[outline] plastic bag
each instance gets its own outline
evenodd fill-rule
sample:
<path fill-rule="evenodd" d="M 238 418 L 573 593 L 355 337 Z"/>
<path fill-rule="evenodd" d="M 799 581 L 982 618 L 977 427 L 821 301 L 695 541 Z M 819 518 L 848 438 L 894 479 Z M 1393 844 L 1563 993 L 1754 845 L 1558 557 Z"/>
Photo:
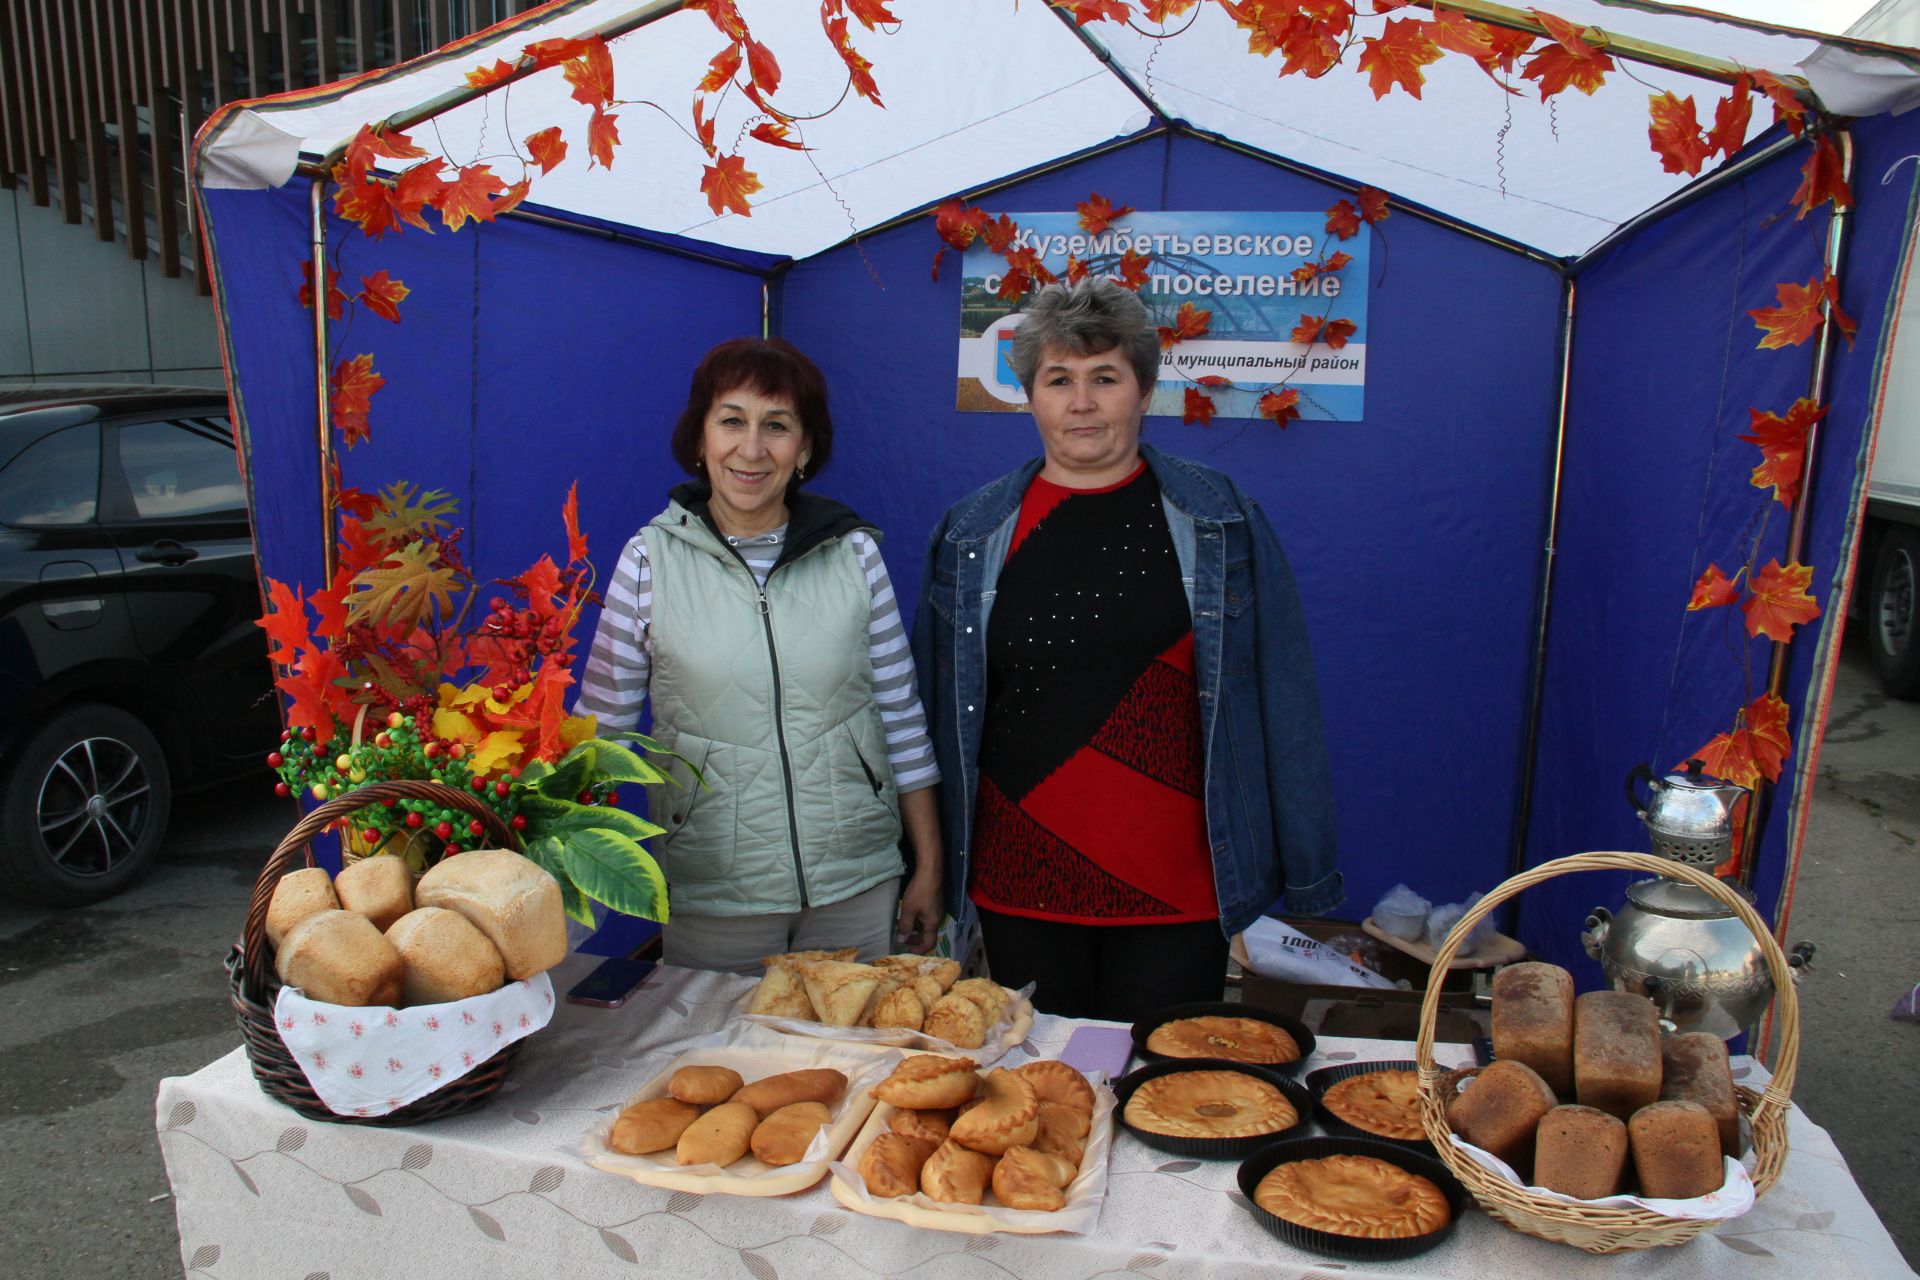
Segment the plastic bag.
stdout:
<path fill-rule="evenodd" d="M 1425 919 L 1425 941 L 1437 950 L 1457 923 L 1484 895 L 1476 891 L 1462 902 L 1446 904 L 1432 909 Z M 1491 919 L 1487 917 L 1476 923 L 1456 954 L 1463 956 L 1473 954 L 1490 939 L 1494 932 Z"/>
<path fill-rule="evenodd" d="M 1382 976 L 1357 964 L 1336 950 L 1271 917 L 1262 916 L 1254 921 L 1242 935 L 1249 969 L 1264 977 L 1287 982 L 1383 988 L 1390 988 L 1394 985 Z"/>
<path fill-rule="evenodd" d="M 1372 917 L 1375 925 L 1383 932 L 1395 937 L 1411 941 L 1420 940 L 1426 927 L 1431 903 L 1404 884 L 1396 884 L 1373 906 Z"/>

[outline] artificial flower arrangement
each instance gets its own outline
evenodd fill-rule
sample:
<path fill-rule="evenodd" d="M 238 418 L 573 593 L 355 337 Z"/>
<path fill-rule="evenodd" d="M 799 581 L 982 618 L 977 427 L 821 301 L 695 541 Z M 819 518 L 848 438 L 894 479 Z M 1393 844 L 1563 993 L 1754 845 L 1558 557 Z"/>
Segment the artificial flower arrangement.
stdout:
<path fill-rule="evenodd" d="M 269 610 L 259 623 L 270 636 L 277 687 L 291 700 L 283 742 L 266 760 L 280 778 L 276 793 L 328 800 L 382 779 L 423 779 L 470 791 L 521 836 L 526 854 L 560 883 L 569 916 L 591 925 L 594 901 L 625 914 L 663 921 L 667 914 L 666 880 L 643 842 L 663 829 L 615 806 L 620 785 L 679 781 L 647 759 L 679 758 L 643 735 L 631 735 L 641 752 L 597 736 L 594 718 L 566 714 L 562 695 L 573 681 L 574 629 L 587 603 L 598 603 L 572 488 L 563 507 L 568 559 L 563 567 L 546 554 L 515 579 L 476 580 L 459 551 L 464 529 L 449 526 L 458 502 L 447 493 L 397 482 L 375 496 L 344 488 L 337 498 L 337 568 L 327 589 L 310 596 L 268 577 Z M 387 800 L 359 811 L 344 836 L 349 855 L 394 854 L 417 869 L 463 850 L 486 830 L 480 820 L 431 800 Z M 468 618 L 488 589 L 494 589 L 476 624 Z"/>

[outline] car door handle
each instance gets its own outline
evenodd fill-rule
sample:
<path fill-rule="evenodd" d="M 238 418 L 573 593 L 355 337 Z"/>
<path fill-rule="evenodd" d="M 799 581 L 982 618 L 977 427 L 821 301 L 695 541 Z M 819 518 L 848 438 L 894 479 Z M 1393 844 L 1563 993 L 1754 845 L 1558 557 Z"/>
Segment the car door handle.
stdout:
<path fill-rule="evenodd" d="M 143 563 L 155 563 L 171 566 L 178 566 L 197 558 L 199 551 L 174 540 L 163 539 L 137 551 L 134 557 Z"/>

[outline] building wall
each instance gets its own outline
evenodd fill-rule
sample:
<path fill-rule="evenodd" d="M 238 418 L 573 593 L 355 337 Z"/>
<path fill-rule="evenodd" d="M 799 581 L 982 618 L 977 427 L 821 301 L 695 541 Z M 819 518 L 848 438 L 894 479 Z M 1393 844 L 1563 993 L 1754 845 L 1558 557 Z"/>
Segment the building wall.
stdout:
<path fill-rule="evenodd" d="M 130 259 L 124 242 L 101 242 L 89 224 L 65 224 L 56 207 L 36 207 L 24 189 L 0 190 L 0 387 L 37 383 L 111 383 L 219 386 L 223 384 L 211 300 L 199 295 L 192 274 L 167 279 L 154 259 Z"/>

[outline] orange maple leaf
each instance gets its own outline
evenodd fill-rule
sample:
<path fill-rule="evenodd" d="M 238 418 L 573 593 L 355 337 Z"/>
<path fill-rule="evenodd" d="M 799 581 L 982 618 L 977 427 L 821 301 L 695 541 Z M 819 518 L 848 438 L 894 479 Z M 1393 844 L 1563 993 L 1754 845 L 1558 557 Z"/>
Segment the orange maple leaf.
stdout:
<path fill-rule="evenodd" d="M 744 159 L 737 155 L 720 157 L 716 165 L 705 166 L 701 189 L 707 197 L 712 212 L 717 216 L 729 210 L 744 216 L 752 216 L 747 197 L 761 190 L 763 186 L 755 173 L 746 169 Z"/>
<path fill-rule="evenodd" d="M 1776 783 L 1792 747 L 1787 728 L 1789 715 L 1785 702 L 1776 695 L 1766 694 L 1748 704 L 1736 718 L 1736 729 L 1717 736 L 1688 758 L 1699 758 L 1709 774 L 1743 786 L 1753 787 L 1763 777 Z"/>
<path fill-rule="evenodd" d="M 827 34 L 847 69 L 853 89 L 857 94 L 878 106 L 883 106 L 872 72 L 872 64 L 852 46 L 845 17 L 835 17 L 826 23 Z"/>
<path fill-rule="evenodd" d="M 568 149 L 559 126 L 554 126 L 539 131 L 525 139 L 525 144 L 532 159 L 540 168 L 542 175 L 549 173 L 565 159 Z"/>
<path fill-rule="evenodd" d="M 1192 379 L 1199 386 L 1216 389 L 1223 388 L 1230 388 L 1234 385 L 1231 380 L 1219 375 L 1206 375 Z"/>
<path fill-rule="evenodd" d="M 1352 256 L 1343 251 L 1336 251 L 1318 264 L 1321 273 L 1331 273 L 1341 271 L 1353 261 Z M 1383 211 L 1379 216 L 1383 218 L 1388 215 Z M 1373 222 L 1378 219 L 1368 219 Z"/>
<path fill-rule="evenodd" d="M 1127 0 L 1049 0 L 1055 7 L 1072 12 L 1077 25 L 1085 25 L 1093 21 L 1108 20 L 1125 23 L 1132 15 Z"/>
<path fill-rule="evenodd" d="M 314 594 L 308 601 L 316 615 L 315 634 L 332 637 L 344 635 L 348 615 L 344 599 L 353 589 L 354 578 L 362 570 L 371 566 L 367 563 L 351 564 L 343 558 L 328 589 Z M 383 553 L 373 559 L 372 563 L 378 563 L 385 557 Z M 357 521 L 347 522 L 358 525 Z"/>
<path fill-rule="evenodd" d="M 318 749 L 329 745 L 334 735 L 336 707 L 352 711 L 351 699 L 334 682 L 347 674 L 345 664 L 329 649 L 310 649 L 301 657 L 295 672 L 285 674 L 275 682 L 291 699 L 287 720 L 294 729 L 312 728 L 315 733 L 314 746 Z"/>
<path fill-rule="evenodd" d="M 1302 74 L 1313 80 L 1321 77 L 1338 64 L 1343 48 L 1342 42 L 1351 29 L 1351 10 L 1328 17 L 1299 15 L 1289 22 L 1278 46 L 1286 58 L 1279 75 Z"/>
<path fill-rule="evenodd" d="M 1065 278 L 1069 284 L 1077 284 L 1088 276 L 1089 270 L 1085 261 L 1077 257 L 1069 255 L 1065 269 Z"/>
<path fill-rule="evenodd" d="M 1342 199 L 1326 211 L 1326 221 L 1325 230 L 1329 233 L 1337 235 L 1341 240 L 1352 238 L 1358 232 L 1361 222 L 1360 214 L 1351 201 Z"/>
<path fill-rule="evenodd" d="M 580 530 L 578 519 L 577 480 L 570 487 L 562 509 L 562 513 L 568 544 L 568 561 L 570 565 L 585 560 L 588 554 L 588 542 Z"/>
<path fill-rule="evenodd" d="M 1197 422 L 1204 426 L 1210 424 L 1215 412 L 1215 404 L 1210 396 L 1194 387 L 1190 386 L 1184 389 L 1183 423 L 1190 424 Z"/>
<path fill-rule="evenodd" d="M 1454 10 L 1440 8 L 1435 6 L 1430 35 L 1436 45 L 1445 51 L 1460 53 L 1479 61 L 1491 57 L 1495 52 L 1493 28 Z"/>
<path fill-rule="evenodd" d="M 341 318 L 346 295 L 338 288 L 336 283 L 341 273 L 329 267 L 326 272 L 327 280 L 325 308 L 328 319 L 337 320 Z M 301 265 L 303 281 L 299 289 L 299 300 L 302 307 L 310 309 L 314 305 L 313 268 L 311 260 L 306 260 Z"/>
<path fill-rule="evenodd" d="M 955 248 L 963 251 L 971 246 L 988 221 L 989 215 L 978 206 L 968 206 L 954 198 L 938 206 L 934 213 L 936 231 L 943 241 Z"/>
<path fill-rule="evenodd" d="M 996 296 L 1005 301 L 1017 301 L 1031 288 L 1033 281 L 1031 274 L 1023 267 L 1011 266 L 1002 274 L 1000 287 L 996 290 Z"/>
<path fill-rule="evenodd" d="M 1323 317 L 1307 314 L 1302 314 L 1298 323 L 1291 332 L 1289 340 L 1296 344 L 1309 346 L 1318 341 L 1325 322 Z"/>
<path fill-rule="evenodd" d="M 1156 23 L 1164 23 L 1170 18 L 1180 16 L 1194 7 L 1200 0 L 1144 0 L 1144 15 L 1147 20 Z"/>
<path fill-rule="evenodd" d="M 1830 305 L 1834 323 L 1850 341 L 1857 328 L 1856 323 L 1840 309 L 1837 280 L 1829 274 L 1811 279 L 1804 285 L 1781 283 L 1775 285 L 1778 305 L 1772 308 L 1750 309 L 1748 313 L 1765 335 L 1757 345 L 1762 349 L 1778 349 L 1803 343 L 1815 333 L 1820 323 L 1823 303 Z"/>
<path fill-rule="evenodd" d="M 748 64 L 752 85 L 762 93 L 770 94 L 777 91 L 781 78 L 781 69 L 772 51 L 767 46 L 749 39 L 746 43 Z"/>
<path fill-rule="evenodd" d="M 1298 405 L 1300 394 L 1297 389 L 1288 388 L 1283 390 L 1268 392 L 1261 397 L 1257 405 L 1258 411 L 1262 417 L 1272 420 L 1284 429 L 1292 421 L 1301 417 Z"/>
<path fill-rule="evenodd" d="M 611 169 L 614 148 L 620 141 L 617 125 L 618 116 L 602 109 L 595 109 L 589 121 L 588 139 L 590 163 L 598 163 L 601 167 Z M 709 135 L 711 132 L 711 122 L 709 122 Z"/>
<path fill-rule="evenodd" d="M 564 78 L 574 87 L 571 95 L 573 99 L 591 108 L 600 108 L 609 104 L 614 96 L 614 73 L 610 52 L 603 39 L 596 35 L 584 41 L 584 47 L 578 56 L 569 59 L 564 66 Z"/>
<path fill-rule="evenodd" d="M 1695 583 L 1687 608 L 1691 611 L 1724 606 L 1732 603 L 1738 594 L 1735 580 L 1727 578 L 1715 564 L 1710 563 L 1707 569 Z"/>
<path fill-rule="evenodd" d="M 751 130 L 750 136 L 759 141 L 774 146 L 799 151 L 809 150 L 804 143 L 791 136 L 789 125 L 776 121 L 763 121 Z"/>
<path fill-rule="evenodd" d="M 459 168 L 454 178 L 441 189 L 432 203 L 439 212 L 446 227 L 451 231 L 457 231 L 469 221 L 490 221 L 493 216 L 491 196 L 505 188 L 504 182 L 485 164 L 474 164 Z"/>
<path fill-rule="evenodd" d="M 335 175 L 338 185 L 333 197 L 336 216 L 359 226 L 364 234 L 377 241 L 389 230 L 394 229 L 394 212 L 387 186 L 369 174 L 355 176 L 343 166 L 336 166 Z"/>
<path fill-rule="evenodd" d="M 423 209 L 436 205 L 441 193 L 448 184 L 439 174 L 446 164 L 443 159 L 435 158 L 410 167 L 398 176 L 389 198 L 393 214 L 398 220 L 415 226 L 431 234 L 432 228 L 425 218 Z"/>
<path fill-rule="evenodd" d="M 1820 615 L 1820 608 L 1806 590 L 1812 579 L 1813 569 L 1793 561 L 1783 568 L 1775 559 L 1748 579 L 1749 596 L 1741 602 L 1749 637 L 1765 636 L 1783 643 L 1791 641 L 1793 627 L 1810 621 Z"/>
<path fill-rule="evenodd" d="M 1289 273 L 1289 278 L 1297 284 L 1306 284 L 1320 274 L 1323 268 L 1322 263 L 1318 261 L 1310 261 L 1292 269 Z"/>
<path fill-rule="evenodd" d="M 1806 126 L 1808 110 L 1795 92 L 1769 71 L 1753 70 L 1747 73 L 1755 86 L 1765 93 L 1773 105 L 1775 121 L 1784 125 L 1793 136 L 1800 137 Z"/>
<path fill-rule="evenodd" d="M 738 11 L 735 0 L 687 0 L 684 8 L 704 11 L 717 28 L 730 39 L 738 41 L 746 38 L 747 28 Z"/>
<path fill-rule="evenodd" d="M 303 597 L 296 589 L 268 577 L 268 610 L 255 624 L 264 630 L 273 644 L 268 656 L 273 664 L 285 666 L 295 662 L 298 649 L 312 647 Z"/>
<path fill-rule="evenodd" d="M 1362 185 L 1356 192 L 1359 215 L 1362 221 L 1371 224 L 1376 224 L 1389 216 L 1388 197 L 1385 192 L 1370 186 Z"/>
<path fill-rule="evenodd" d="M 1696 175 L 1713 147 L 1702 137 L 1693 97 L 1681 99 L 1669 91 L 1649 96 L 1651 121 L 1648 132 L 1652 148 L 1660 158 L 1666 172 Z"/>
<path fill-rule="evenodd" d="M 370 434 L 369 417 L 371 396 L 384 385 L 385 378 L 372 369 L 372 353 L 365 353 L 339 361 L 330 376 L 330 410 L 334 425 L 350 449 Z"/>
<path fill-rule="evenodd" d="M 696 98 L 693 104 L 691 114 L 697 140 L 710 158 L 717 157 L 718 153 L 715 143 L 715 132 L 716 120 L 704 116 L 704 99 Z"/>
<path fill-rule="evenodd" d="M 1148 268 L 1152 260 L 1149 255 L 1141 254 L 1130 248 L 1124 253 L 1119 265 L 1120 273 L 1117 281 L 1124 287 L 1137 292 L 1148 282 Z"/>
<path fill-rule="evenodd" d="M 1334 350 L 1342 349 L 1357 330 L 1357 323 L 1350 319 L 1341 318 L 1329 322 L 1324 330 L 1323 338 L 1327 346 Z"/>
<path fill-rule="evenodd" d="M 425 149 L 413 143 L 410 137 L 402 132 L 376 130 L 372 125 L 362 125 L 344 152 L 344 161 L 350 171 L 364 176 L 376 158 L 397 159 L 418 159 L 428 155 Z"/>
<path fill-rule="evenodd" d="M 1181 302 L 1173 326 L 1158 326 L 1158 334 L 1161 351 L 1168 350 L 1183 341 L 1201 338 L 1207 335 L 1210 326 L 1211 310 L 1197 309 L 1192 302 Z"/>
<path fill-rule="evenodd" d="M 899 18 L 886 8 L 887 0 L 847 0 L 847 6 L 857 20 L 870 31 L 876 29 L 883 24 L 894 24 L 899 22 Z"/>
<path fill-rule="evenodd" d="M 388 271 L 382 270 L 372 275 L 362 277 L 362 290 L 354 296 L 373 313 L 393 323 L 400 323 L 398 304 L 409 295 L 410 290 L 403 282 L 390 279 Z"/>
<path fill-rule="evenodd" d="M 730 81 L 741 65 L 743 54 L 741 46 L 737 44 L 729 44 L 711 59 L 708 70 L 696 86 L 696 93 L 714 93 L 725 87 Z"/>
<path fill-rule="evenodd" d="M 1605 73 L 1613 68 L 1612 60 L 1603 53 L 1592 59 L 1577 56 L 1556 44 L 1546 46 L 1531 56 L 1521 74 L 1523 79 L 1539 80 L 1539 95 L 1542 101 L 1571 87 L 1591 96 L 1604 82 Z"/>
<path fill-rule="evenodd" d="M 1710 152 L 1722 154 L 1730 158 L 1744 144 L 1751 117 L 1752 106 L 1749 75 L 1739 74 L 1733 82 L 1728 96 L 1719 100 L 1715 107 L 1715 124 L 1706 138 Z"/>
<path fill-rule="evenodd" d="M 1091 235 L 1101 235 L 1114 222 L 1133 211 L 1133 206 L 1125 205 L 1115 208 L 1101 193 L 1090 193 L 1087 201 L 1076 203 L 1079 225 Z"/>
<path fill-rule="evenodd" d="M 1529 32 L 1508 28 L 1492 27 L 1487 34 L 1491 48 L 1489 53 L 1476 59 L 1482 70 L 1510 93 L 1517 94 L 1519 91 L 1501 82 L 1497 73 L 1512 74 L 1519 57 L 1529 51 L 1533 44 L 1533 36 Z"/>
<path fill-rule="evenodd" d="M 1784 418 L 1758 409 L 1750 409 L 1752 433 L 1737 438 L 1760 447 L 1764 461 L 1752 471 L 1751 482 L 1756 488 L 1773 488 L 1775 497 L 1784 506 L 1791 508 L 1801 482 L 1807 438 L 1813 425 L 1825 417 L 1830 406 L 1818 406 L 1809 396 L 1794 401 Z"/>
<path fill-rule="evenodd" d="M 591 40 L 560 37 L 541 40 L 525 46 L 522 51 L 523 56 L 532 58 L 537 67 L 548 67 L 561 64 L 584 54 L 590 46 Z"/>
<path fill-rule="evenodd" d="M 1531 8 L 1531 13 L 1542 25 L 1552 39 L 1573 56 L 1588 59 L 1598 59 L 1606 56 L 1584 38 L 1583 29 L 1556 15 Z"/>
<path fill-rule="evenodd" d="M 1043 285 L 1056 282 L 1058 276 L 1045 266 L 1036 247 L 1026 245 L 1009 249 L 1003 256 L 1011 269 L 1023 272 L 1032 279 Z"/>
<path fill-rule="evenodd" d="M 980 233 L 989 249 L 996 253 L 1004 253 L 1019 233 L 1019 226 L 1008 215 L 1003 213 L 996 218 L 983 215 L 983 219 L 980 225 Z"/>
<path fill-rule="evenodd" d="M 1838 150 L 1829 136 L 1823 135 L 1815 139 L 1812 152 L 1802 170 L 1802 181 L 1792 200 L 1798 210 L 1796 220 L 1802 219 L 1819 205 L 1831 201 L 1836 211 L 1852 208 L 1853 200 Z"/>
<path fill-rule="evenodd" d="M 512 76 L 517 69 L 515 65 L 504 60 L 496 60 L 492 66 L 480 66 L 468 72 L 465 78 L 469 86 L 482 89 L 498 83 Z"/>
<path fill-rule="evenodd" d="M 1382 98 L 1397 84 L 1418 100 L 1426 78 L 1421 68 L 1438 60 L 1443 55 L 1428 33 L 1429 22 L 1389 19 L 1381 37 L 1363 39 L 1358 68 L 1369 74 L 1371 88 L 1377 99 Z"/>
<path fill-rule="evenodd" d="M 530 192 L 531 178 L 524 178 L 508 187 L 498 196 L 492 200 L 490 207 L 492 215 L 496 218 L 517 207 Z"/>

